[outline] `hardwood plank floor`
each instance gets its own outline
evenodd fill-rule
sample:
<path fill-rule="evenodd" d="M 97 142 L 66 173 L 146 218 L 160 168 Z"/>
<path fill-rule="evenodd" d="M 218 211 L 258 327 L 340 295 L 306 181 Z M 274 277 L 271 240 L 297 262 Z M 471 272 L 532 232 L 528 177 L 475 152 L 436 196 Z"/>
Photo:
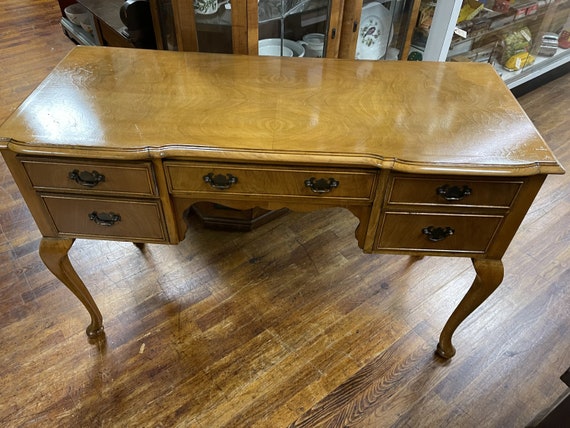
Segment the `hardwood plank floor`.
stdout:
<path fill-rule="evenodd" d="M 570 244 L 570 175 L 549 177 L 505 257 L 505 279 L 501 287 L 456 333 L 457 356 L 445 362 L 432 354 L 442 325 L 475 276 L 468 260 L 367 255 L 358 248 L 354 236 L 357 220 L 342 208 L 309 213 L 292 213 L 248 233 L 210 231 L 193 222 L 185 241 L 177 246 L 147 245 L 142 252 L 132 244 L 79 240 L 69 255 L 100 307 L 105 319 L 106 339 L 89 345 L 84 332 L 89 316 L 68 290 L 45 269 L 37 253 L 40 236 L 4 163 L 0 161 L 0 400 L 0 424 L 5 427 L 34 426 L 105 427 L 126 426 L 261 427 L 523 427 L 567 388 L 558 378 L 570 365 Z M 73 45 L 59 28 L 60 15 L 56 0 L 3 1 L 0 6 L 0 121 L 6 118 Z M 521 97 L 520 102 L 562 162 L 570 166 L 570 132 L 568 117 L 570 74 Z"/>

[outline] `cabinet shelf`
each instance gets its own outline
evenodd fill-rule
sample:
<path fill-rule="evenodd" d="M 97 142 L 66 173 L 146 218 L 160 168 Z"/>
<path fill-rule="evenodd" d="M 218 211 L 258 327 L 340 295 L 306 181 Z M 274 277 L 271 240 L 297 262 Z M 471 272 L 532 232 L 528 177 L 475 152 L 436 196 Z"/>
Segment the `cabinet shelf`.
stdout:
<path fill-rule="evenodd" d="M 510 29 L 515 29 L 524 26 L 542 19 L 544 16 L 545 11 L 541 11 L 541 12 L 534 14 L 515 20 L 514 16 L 510 16 L 508 21 L 502 20 L 504 21 L 500 23 L 501 17 L 505 17 L 505 14 L 497 14 L 497 21 L 490 20 L 490 28 L 484 28 L 480 30 L 475 30 L 472 34 L 468 34 L 466 38 L 456 34 L 453 36 L 450 47 L 452 49 L 458 44 L 468 41 L 475 41 L 484 37 L 486 38 L 501 34 Z M 493 28 L 492 25 L 495 22 L 500 22 L 498 26 Z M 490 9 L 486 11 L 493 13 Z M 467 23 L 463 25 L 470 25 Z"/>
<path fill-rule="evenodd" d="M 570 49 L 562 49 L 558 48 L 556 54 L 551 57 L 544 57 L 538 56 L 533 64 L 518 71 L 508 71 L 498 64 L 493 65 L 497 72 L 503 79 L 509 88 L 513 88 L 529 81 L 541 75 L 553 70 L 570 62 Z"/>
<path fill-rule="evenodd" d="M 323 56 L 355 59 L 358 39 L 364 37 L 359 34 L 359 25 L 365 0 L 231 0 L 231 8 L 220 5 L 217 9 L 204 0 L 197 6 L 183 0 L 172 0 L 173 32 L 178 50 L 191 51 L 236 53 L 254 55 L 258 54 L 258 40 L 282 38 L 306 46 L 305 36 L 310 36 L 314 43 L 309 49 L 305 48 L 305 56 Z M 393 51 L 401 52 L 408 48 L 410 39 L 409 24 L 418 13 L 413 0 L 372 0 L 383 4 L 390 11 Z M 379 22 L 368 36 L 379 38 L 386 29 Z M 165 0 L 151 0 L 151 2 L 162 4 Z M 199 14 L 209 10 L 213 12 L 209 15 Z"/>

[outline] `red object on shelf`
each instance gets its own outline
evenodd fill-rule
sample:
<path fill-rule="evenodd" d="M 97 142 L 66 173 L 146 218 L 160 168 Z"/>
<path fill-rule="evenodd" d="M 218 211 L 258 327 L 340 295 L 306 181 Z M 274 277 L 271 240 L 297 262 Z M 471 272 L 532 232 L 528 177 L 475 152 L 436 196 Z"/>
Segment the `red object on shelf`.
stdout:
<path fill-rule="evenodd" d="M 559 47 L 566 49 L 570 48 L 570 31 L 566 30 L 563 30 L 559 36 L 558 43 Z"/>
<path fill-rule="evenodd" d="M 494 4 L 493 9 L 494 11 L 502 13 L 506 13 L 509 11 L 510 7 L 510 2 L 507 0 L 496 0 Z"/>

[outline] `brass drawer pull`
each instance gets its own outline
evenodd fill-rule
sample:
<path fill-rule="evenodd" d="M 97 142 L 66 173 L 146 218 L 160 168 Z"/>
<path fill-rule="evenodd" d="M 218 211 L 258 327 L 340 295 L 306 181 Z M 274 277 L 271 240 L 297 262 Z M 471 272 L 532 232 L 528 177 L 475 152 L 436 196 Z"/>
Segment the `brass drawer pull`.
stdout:
<path fill-rule="evenodd" d="M 73 180 L 77 183 L 83 186 L 88 187 L 93 187 L 97 186 L 101 182 L 105 182 L 105 176 L 94 170 L 93 172 L 85 171 L 80 172 L 79 170 L 75 169 L 68 174 L 69 179 Z"/>
<path fill-rule="evenodd" d="M 95 211 L 89 214 L 89 219 L 93 221 L 97 224 L 103 226 L 108 226 L 108 227 L 112 226 L 117 222 L 121 220 L 120 214 L 108 213 L 98 213 Z"/>
<path fill-rule="evenodd" d="M 316 178 L 312 177 L 304 181 L 305 186 L 310 188 L 312 192 L 317 193 L 328 193 L 333 189 L 339 187 L 339 182 L 333 178 L 326 179 L 322 178 L 317 180 Z"/>
<path fill-rule="evenodd" d="M 204 182 L 209 184 L 213 188 L 220 190 L 229 189 L 232 185 L 238 183 L 238 178 L 230 174 L 225 175 L 219 174 L 214 176 L 214 173 L 210 173 L 203 177 Z"/>
<path fill-rule="evenodd" d="M 422 229 L 422 233 L 427 236 L 427 239 L 432 242 L 437 242 L 441 241 L 454 234 L 454 229 L 450 227 L 441 228 L 441 227 L 428 226 Z"/>
<path fill-rule="evenodd" d="M 468 196 L 472 194 L 472 189 L 466 185 L 461 188 L 458 186 L 454 186 L 444 185 L 436 188 L 436 193 L 441 196 L 448 201 L 459 201 Z"/>

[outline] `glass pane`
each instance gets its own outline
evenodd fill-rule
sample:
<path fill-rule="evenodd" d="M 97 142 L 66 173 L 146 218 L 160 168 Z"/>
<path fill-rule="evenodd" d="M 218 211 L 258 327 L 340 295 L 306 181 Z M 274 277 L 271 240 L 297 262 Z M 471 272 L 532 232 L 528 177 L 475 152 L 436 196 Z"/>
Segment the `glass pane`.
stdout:
<path fill-rule="evenodd" d="M 194 0 L 194 7 L 199 51 L 204 52 L 229 53 L 233 53 L 232 42 L 232 27 L 231 6 L 228 0 Z"/>
<path fill-rule="evenodd" d="M 326 51 L 326 36 L 328 29 L 331 1 L 327 0 L 260 0 L 258 4 L 259 22 L 259 55 L 322 57 Z"/>
<path fill-rule="evenodd" d="M 160 24 L 160 34 L 161 46 L 158 46 L 159 49 L 172 50 L 177 50 L 177 43 L 174 25 L 173 9 L 171 0 L 158 0 L 158 17 Z"/>
<path fill-rule="evenodd" d="M 465 0 L 461 2 L 458 17 L 452 22 L 433 24 L 435 16 L 449 7 L 444 1 L 437 2 L 422 0 L 416 26 L 412 40 L 412 51 L 408 59 L 424 59 L 429 55 L 426 46 L 430 44 L 434 34 L 444 32 L 449 35 L 449 47 L 444 46 L 447 55 L 442 58 L 448 61 L 467 62 L 482 62 L 492 64 L 497 72 L 511 88 L 570 61 L 570 1 L 545 0 L 513 2 L 506 0 Z"/>
<path fill-rule="evenodd" d="M 423 60 L 423 55 L 431 28 L 436 7 L 436 2 L 429 0 L 421 0 L 418 17 L 417 20 L 412 37 L 410 51 L 408 57 L 405 59 L 414 61 Z"/>
<path fill-rule="evenodd" d="M 406 40 L 408 25 L 410 17 L 410 10 L 414 1 L 400 0 L 387 0 L 385 1 L 365 1 L 363 6 L 360 20 L 355 58 L 360 59 L 377 60 L 381 59 L 392 60 L 400 59 Z"/>

